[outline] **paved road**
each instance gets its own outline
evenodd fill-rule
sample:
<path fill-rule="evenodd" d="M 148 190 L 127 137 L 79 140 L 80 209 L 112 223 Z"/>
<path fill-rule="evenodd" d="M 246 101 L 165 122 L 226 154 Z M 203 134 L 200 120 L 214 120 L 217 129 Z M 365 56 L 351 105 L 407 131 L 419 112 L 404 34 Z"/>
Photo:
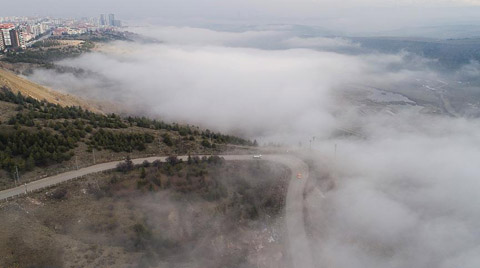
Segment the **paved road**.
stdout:
<path fill-rule="evenodd" d="M 284 164 L 292 171 L 292 177 L 289 184 L 286 200 L 286 222 L 288 243 L 291 262 L 291 267 L 300 268 L 313 268 L 313 258 L 305 229 L 304 216 L 304 204 L 303 195 L 305 186 L 308 176 L 308 168 L 306 164 L 298 158 L 291 155 L 264 155 L 261 159 Z M 37 190 L 63 182 L 94 173 L 115 169 L 118 163 L 124 161 L 115 161 L 96 165 L 60 174 L 32 182 L 22 186 L 6 190 L 0 192 L 0 201 L 9 198 L 25 193 L 26 190 L 31 191 Z M 222 157 L 227 161 L 242 160 L 254 160 L 251 155 L 223 155 Z M 139 164 L 145 161 L 152 162 L 156 160 L 165 162 L 168 157 L 149 157 L 149 158 L 132 159 L 134 164 Z M 188 156 L 179 156 L 180 159 L 187 160 Z M 297 178 L 298 173 L 302 173 L 302 179 Z"/>
<path fill-rule="evenodd" d="M 309 175 L 308 171 L 309 171 L 307 164 L 300 159 L 290 155 L 265 155 L 263 159 L 283 164 L 287 166 L 292 171 L 292 177 L 289 184 L 286 201 L 286 219 L 288 243 L 291 262 L 291 267 L 300 268 L 313 268 L 314 266 L 311 249 L 305 228 L 304 215 L 304 190 Z M 297 178 L 297 173 L 302 175 L 301 179 Z"/>
<path fill-rule="evenodd" d="M 31 42 L 26 43 L 26 46 L 29 47 L 30 47 L 35 43 L 39 41 L 45 40 L 46 39 L 50 37 L 51 37 L 51 35 L 52 31 L 50 30 L 51 31 L 47 31 L 47 33 L 43 36 L 38 39 L 30 41 Z"/>

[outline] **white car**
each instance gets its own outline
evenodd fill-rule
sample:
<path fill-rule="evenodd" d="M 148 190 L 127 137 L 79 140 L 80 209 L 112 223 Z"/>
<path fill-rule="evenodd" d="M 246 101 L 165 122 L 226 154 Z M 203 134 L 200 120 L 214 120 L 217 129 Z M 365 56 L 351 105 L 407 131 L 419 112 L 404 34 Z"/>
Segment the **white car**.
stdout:
<path fill-rule="evenodd" d="M 262 155 L 253 155 L 253 158 L 256 159 L 261 159 L 262 157 Z"/>

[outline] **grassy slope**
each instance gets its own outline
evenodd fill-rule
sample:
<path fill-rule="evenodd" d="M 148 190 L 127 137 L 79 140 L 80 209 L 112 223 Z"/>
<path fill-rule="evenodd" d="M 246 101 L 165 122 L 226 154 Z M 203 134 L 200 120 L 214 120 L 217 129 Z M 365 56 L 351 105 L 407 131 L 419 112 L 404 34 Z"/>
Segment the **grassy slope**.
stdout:
<path fill-rule="evenodd" d="M 28 80 L 20 77 L 16 75 L 12 72 L 0 68 L 0 87 L 5 86 L 11 89 L 14 93 L 21 92 L 24 96 L 29 96 L 38 100 L 46 100 L 51 103 L 58 104 L 65 106 L 79 106 L 85 109 L 92 110 L 90 111 L 101 112 L 97 108 L 90 104 L 86 101 L 76 97 L 58 92 L 39 85 Z"/>

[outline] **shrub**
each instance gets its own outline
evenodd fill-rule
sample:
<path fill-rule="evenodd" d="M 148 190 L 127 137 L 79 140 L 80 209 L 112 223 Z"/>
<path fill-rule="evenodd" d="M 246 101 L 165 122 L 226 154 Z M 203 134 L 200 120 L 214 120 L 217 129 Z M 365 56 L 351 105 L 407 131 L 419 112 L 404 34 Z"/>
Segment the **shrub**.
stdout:
<path fill-rule="evenodd" d="M 177 158 L 176 156 L 169 156 L 168 158 L 167 156 L 166 163 L 167 163 L 171 165 L 172 166 L 174 166 L 180 163 L 182 163 L 182 160 Z"/>
<path fill-rule="evenodd" d="M 63 199 L 66 197 L 67 193 L 67 189 L 62 187 L 63 188 L 59 188 L 54 191 L 53 190 L 52 196 L 53 198 L 58 200 Z"/>
<path fill-rule="evenodd" d="M 116 170 L 120 172 L 127 173 L 129 171 L 133 170 L 134 166 L 132 161 L 131 160 L 129 156 L 127 156 L 126 160 L 117 164 Z"/>

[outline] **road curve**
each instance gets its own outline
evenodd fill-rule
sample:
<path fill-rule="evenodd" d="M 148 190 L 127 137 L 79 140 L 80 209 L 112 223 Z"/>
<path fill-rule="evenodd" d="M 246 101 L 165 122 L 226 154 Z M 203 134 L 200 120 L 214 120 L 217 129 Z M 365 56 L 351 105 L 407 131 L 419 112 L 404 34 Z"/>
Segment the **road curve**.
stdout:
<path fill-rule="evenodd" d="M 291 263 L 291 267 L 298 268 L 313 268 L 313 258 L 305 229 L 303 203 L 303 194 L 306 182 L 308 178 L 308 166 L 300 159 L 292 155 L 274 155 L 264 155 L 262 159 L 282 164 L 288 167 L 292 173 L 292 177 L 290 180 L 286 200 L 286 212 L 285 216 L 286 220 L 288 244 Z M 41 179 L 18 187 L 0 191 L 0 200 L 4 200 L 10 198 L 32 191 L 38 190 L 90 174 L 115 169 L 117 165 L 124 161 L 115 161 L 111 162 L 99 164 Z M 249 160 L 262 161 L 253 159 L 251 155 L 220 155 L 227 161 L 239 161 Z M 133 164 L 140 164 L 146 161 L 152 162 L 157 160 L 165 162 L 168 157 L 149 157 L 147 158 L 132 159 Z M 188 156 L 179 156 L 178 159 L 187 160 Z M 297 178 L 298 173 L 302 173 L 302 179 Z"/>

